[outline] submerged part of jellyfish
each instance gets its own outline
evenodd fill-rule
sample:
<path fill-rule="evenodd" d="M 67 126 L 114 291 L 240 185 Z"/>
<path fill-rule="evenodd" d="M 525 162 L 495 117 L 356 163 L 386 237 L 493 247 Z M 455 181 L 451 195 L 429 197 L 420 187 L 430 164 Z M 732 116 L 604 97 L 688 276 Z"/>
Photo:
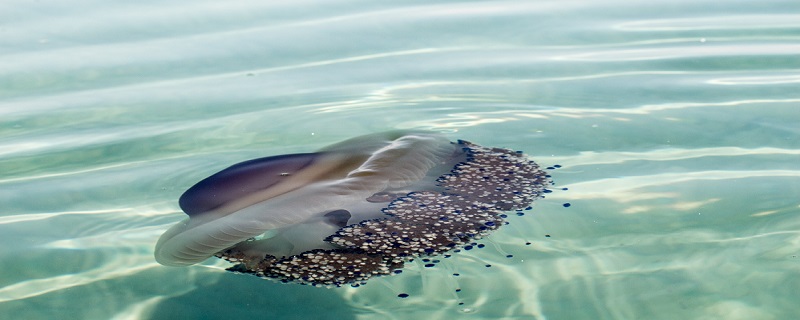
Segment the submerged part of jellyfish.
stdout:
<path fill-rule="evenodd" d="M 194 264 L 215 256 L 236 264 L 230 270 L 283 281 L 325 286 L 358 285 L 375 276 L 391 274 L 415 257 L 441 254 L 467 245 L 505 224 L 503 211 L 527 208 L 551 183 L 548 175 L 522 153 L 500 148 L 487 148 L 465 141 L 451 142 L 439 134 L 427 132 L 397 131 L 357 137 L 325 148 L 315 153 L 286 155 L 249 160 L 229 167 L 199 182 L 184 193 L 179 200 L 180 206 L 190 217 L 164 232 L 156 245 L 155 258 L 162 265 L 183 266 Z"/>

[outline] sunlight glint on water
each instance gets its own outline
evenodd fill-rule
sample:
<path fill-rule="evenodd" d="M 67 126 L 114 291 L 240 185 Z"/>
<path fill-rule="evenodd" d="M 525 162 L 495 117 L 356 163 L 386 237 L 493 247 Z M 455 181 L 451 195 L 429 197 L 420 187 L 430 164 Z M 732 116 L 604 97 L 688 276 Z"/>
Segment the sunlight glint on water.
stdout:
<path fill-rule="evenodd" d="M 218 319 L 222 318 L 335 319 L 789 319 L 797 315 L 800 261 L 800 161 L 800 58 L 800 4 L 796 1 L 662 1 L 635 3 L 621 1 L 363 2 L 218 2 L 174 1 L 170 3 L 33 2 L 10 0 L 0 4 L 0 255 L 0 314 L 20 319 Z M 168 227 L 185 217 L 176 204 L 179 195 L 195 182 L 236 162 L 264 156 L 311 151 L 354 136 L 394 129 L 428 129 L 484 145 L 523 150 L 544 167 L 560 164 L 551 174 L 557 185 L 524 216 L 509 213 L 509 224 L 481 241 L 486 247 L 457 253 L 430 268 L 414 262 L 399 275 L 373 279 L 363 287 L 327 289 L 277 283 L 223 271 L 227 264 L 213 259 L 187 269 L 163 267 L 153 260 L 154 243 Z"/>

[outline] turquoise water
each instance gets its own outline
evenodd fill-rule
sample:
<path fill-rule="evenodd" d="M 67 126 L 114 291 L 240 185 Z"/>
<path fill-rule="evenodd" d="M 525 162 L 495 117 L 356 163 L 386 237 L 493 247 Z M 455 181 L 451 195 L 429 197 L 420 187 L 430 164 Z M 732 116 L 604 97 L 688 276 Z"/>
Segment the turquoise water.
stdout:
<path fill-rule="evenodd" d="M 800 125 L 800 1 L 785 1 L 396 1 L 297 1 L 291 2 L 135 1 L 10 1 L 0 3 L 0 316 L 5 319 L 611 319 L 793 319 L 800 310 Z M 223 271 L 225 264 L 214 259 L 190 268 L 163 267 L 153 260 L 154 243 L 169 226 L 184 218 L 177 205 L 178 196 L 195 182 L 235 162 L 263 156 L 310 151 L 357 135 L 407 128 L 429 129 L 484 145 L 523 150 L 542 165 L 563 165 L 551 173 L 559 190 L 536 202 L 533 211 L 487 237 L 484 249 L 459 253 L 431 269 L 413 263 L 401 275 L 373 279 L 364 287 L 329 289 L 278 283 Z"/>

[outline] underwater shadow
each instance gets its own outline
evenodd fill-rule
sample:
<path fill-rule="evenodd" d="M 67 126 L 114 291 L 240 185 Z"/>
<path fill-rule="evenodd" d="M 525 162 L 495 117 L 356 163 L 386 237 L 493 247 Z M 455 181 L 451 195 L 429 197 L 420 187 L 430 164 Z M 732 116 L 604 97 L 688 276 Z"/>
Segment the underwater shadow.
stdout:
<path fill-rule="evenodd" d="M 249 275 L 226 273 L 216 281 L 199 284 L 197 288 L 184 294 L 165 299 L 151 309 L 150 319 L 282 319 L 355 319 L 352 309 L 334 290 L 306 285 L 286 284 L 260 279 Z"/>

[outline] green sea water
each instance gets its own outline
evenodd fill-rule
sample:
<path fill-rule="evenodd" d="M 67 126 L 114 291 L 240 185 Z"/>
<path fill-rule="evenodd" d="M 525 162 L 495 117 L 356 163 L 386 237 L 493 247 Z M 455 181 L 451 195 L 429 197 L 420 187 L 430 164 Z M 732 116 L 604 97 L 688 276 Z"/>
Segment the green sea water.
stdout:
<path fill-rule="evenodd" d="M 800 125 L 800 4 L 797 0 L 515 1 L 29 1 L 7 0 L 0 3 L 0 319 L 794 319 L 800 312 Z M 458 253 L 431 268 L 411 262 L 401 275 L 371 279 L 364 287 L 323 288 L 279 283 L 224 271 L 226 264 L 213 258 L 193 267 L 164 267 L 155 262 L 152 249 L 161 233 L 184 217 L 176 200 L 192 184 L 236 162 L 271 155 L 306 152 L 355 136 L 395 129 L 428 129 L 483 145 L 523 150 L 542 166 L 562 165 L 551 173 L 555 191 L 536 201 L 533 210 L 480 241 L 487 247 Z"/>

